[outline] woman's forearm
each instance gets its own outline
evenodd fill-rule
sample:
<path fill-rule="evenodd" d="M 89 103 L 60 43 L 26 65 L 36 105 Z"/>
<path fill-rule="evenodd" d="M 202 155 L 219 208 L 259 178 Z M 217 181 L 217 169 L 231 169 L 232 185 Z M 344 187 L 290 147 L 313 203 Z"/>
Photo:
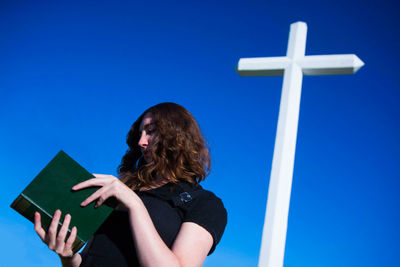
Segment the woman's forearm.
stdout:
<path fill-rule="evenodd" d="M 133 236 L 135 242 L 138 258 L 142 266 L 150 267 L 169 266 L 173 267 L 177 266 L 181 266 L 179 259 L 164 242 L 159 235 L 143 202 L 138 197 L 138 201 L 129 207 L 130 220 Z"/>

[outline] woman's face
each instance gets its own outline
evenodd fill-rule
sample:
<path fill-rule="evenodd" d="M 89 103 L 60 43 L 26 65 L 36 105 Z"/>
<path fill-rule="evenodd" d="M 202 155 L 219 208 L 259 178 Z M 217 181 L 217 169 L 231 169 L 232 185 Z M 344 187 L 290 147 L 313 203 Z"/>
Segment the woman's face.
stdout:
<path fill-rule="evenodd" d="M 156 132 L 155 124 L 154 123 L 154 119 L 151 113 L 146 113 L 142 120 L 142 121 L 139 128 L 140 134 L 140 138 L 138 144 L 141 149 L 141 151 L 146 162 L 148 163 L 152 160 L 150 148 Z"/>

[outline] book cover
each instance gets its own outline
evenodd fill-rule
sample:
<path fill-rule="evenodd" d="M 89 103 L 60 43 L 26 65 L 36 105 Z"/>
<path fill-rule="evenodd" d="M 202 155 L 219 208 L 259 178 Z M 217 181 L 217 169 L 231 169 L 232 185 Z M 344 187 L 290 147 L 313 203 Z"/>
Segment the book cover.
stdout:
<path fill-rule="evenodd" d="M 65 214 L 71 214 L 71 222 L 69 228 L 69 233 L 73 226 L 77 226 L 78 233 L 72 249 L 75 253 L 84 245 L 110 214 L 113 209 L 105 204 L 97 208 L 94 207 L 94 202 L 83 208 L 79 204 L 99 188 L 95 187 L 74 191 L 70 190 L 73 186 L 83 181 L 93 178 L 94 176 L 86 170 L 64 152 L 60 151 L 33 180 L 12 203 L 10 206 L 30 221 L 34 222 L 34 214 L 37 210 L 41 215 L 42 226 L 45 231 L 47 231 L 52 219 L 54 213 L 57 209 L 61 209 L 62 215 L 59 224 L 61 227 Z"/>

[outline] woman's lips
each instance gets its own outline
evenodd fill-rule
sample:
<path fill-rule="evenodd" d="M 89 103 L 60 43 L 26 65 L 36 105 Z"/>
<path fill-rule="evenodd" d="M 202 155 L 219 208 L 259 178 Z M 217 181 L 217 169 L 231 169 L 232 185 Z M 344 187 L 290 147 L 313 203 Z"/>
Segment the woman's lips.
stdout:
<path fill-rule="evenodd" d="M 148 150 L 144 150 L 146 151 L 142 151 L 143 156 L 148 159 L 149 158 L 151 158 L 151 152 Z"/>

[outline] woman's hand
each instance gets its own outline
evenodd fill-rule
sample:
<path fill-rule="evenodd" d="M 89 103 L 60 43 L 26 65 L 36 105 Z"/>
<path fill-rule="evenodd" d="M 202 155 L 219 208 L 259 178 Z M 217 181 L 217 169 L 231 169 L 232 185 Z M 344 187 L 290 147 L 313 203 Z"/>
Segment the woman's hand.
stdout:
<path fill-rule="evenodd" d="M 130 188 L 123 183 L 117 178 L 111 175 L 93 174 L 96 177 L 78 184 L 71 188 L 74 190 L 78 190 L 90 187 L 98 186 L 102 187 L 100 188 L 81 203 L 81 206 L 85 206 L 89 204 L 97 199 L 95 207 L 102 205 L 108 198 L 113 197 L 117 199 L 122 205 L 129 209 L 131 208 L 133 204 L 137 202 L 139 198 Z"/>
<path fill-rule="evenodd" d="M 71 231 L 70 235 L 67 240 L 66 237 L 71 219 L 71 217 L 68 213 L 64 218 L 63 224 L 58 232 L 57 231 L 58 226 L 61 215 L 61 210 L 56 210 L 48 230 L 47 232 L 42 228 L 41 223 L 41 217 L 39 212 L 36 212 L 34 216 L 34 228 L 36 232 L 44 243 L 52 250 L 56 252 L 61 258 L 66 258 L 70 257 L 72 258 L 74 254 L 72 250 L 72 246 L 77 234 L 77 228 L 74 226 Z"/>

